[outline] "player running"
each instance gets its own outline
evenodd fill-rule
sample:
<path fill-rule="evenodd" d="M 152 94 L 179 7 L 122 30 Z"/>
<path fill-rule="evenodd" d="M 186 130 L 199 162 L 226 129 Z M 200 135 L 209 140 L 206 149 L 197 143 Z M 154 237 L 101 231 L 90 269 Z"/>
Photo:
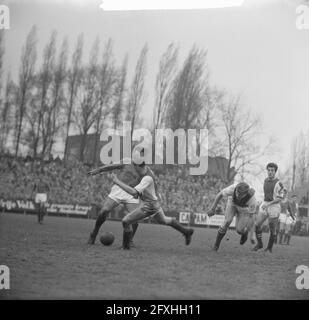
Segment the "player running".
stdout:
<path fill-rule="evenodd" d="M 276 173 L 278 169 L 278 165 L 274 163 L 268 163 L 266 167 L 268 176 L 264 182 L 264 200 L 261 205 L 257 218 L 255 230 L 256 234 L 257 243 L 253 250 L 256 251 L 263 248 L 262 235 L 262 225 L 268 217 L 269 231 L 270 231 L 269 240 L 267 247 L 265 250 L 266 251 L 272 252 L 273 245 L 275 240 L 276 232 L 276 228 L 278 227 L 278 223 L 279 215 L 281 210 L 280 203 L 283 198 L 283 185 L 276 176 Z"/>
<path fill-rule="evenodd" d="M 91 232 L 88 240 L 88 244 L 94 244 L 98 233 L 103 223 L 105 222 L 108 215 L 112 210 L 121 204 L 123 204 L 128 212 L 131 212 L 137 208 L 139 204 L 139 200 L 135 198 L 115 184 L 113 184 L 110 192 L 105 200 L 103 205 L 97 218 L 95 224 L 93 231 Z M 104 172 L 108 172 L 114 170 L 120 170 L 119 175 L 122 180 L 130 186 L 134 186 L 138 184 L 141 178 L 136 171 L 134 164 L 125 164 L 125 158 L 120 163 L 116 164 L 105 165 L 99 168 L 90 171 L 88 174 L 93 176 Z M 137 223 L 132 225 L 132 239 L 137 229 L 138 225 Z"/>
<path fill-rule="evenodd" d="M 160 224 L 167 225 L 175 229 L 184 235 L 186 245 L 189 245 L 194 231 L 192 228 L 187 228 L 183 226 L 174 218 L 165 216 L 163 211 L 159 202 L 160 198 L 157 189 L 156 180 L 154 175 L 150 168 L 143 163 L 134 166 L 141 179 L 140 183 L 133 187 L 118 179 L 116 175 L 112 173 L 111 177 L 112 181 L 126 192 L 132 195 L 135 199 L 140 198 L 141 202 L 140 206 L 132 212 L 125 216 L 122 221 L 123 227 L 123 249 L 130 249 L 130 241 L 132 236 L 132 232 L 130 229 L 130 225 L 151 216 Z"/>
<path fill-rule="evenodd" d="M 39 224 L 42 224 L 46 208 L 45 205 L 48 199 L 48 195 L 50 191 L 50 187 L 48 183 L 43 180 L 43 176 L 41 173 L 33 187 L 31 195 L 31 198 L 33 198 L 33 193 L 36 193 L 34 201 L 36 205 L 37 209 L 37 213 L 38 221 Z"/>
<path fill-rule="evenodd" d="M 253 220 L 253 216 L 256 211 L 257 201 L 255 197 L 255 190 L 248 185 L 248 184 L 244 182 L 240 182 L 240 183 L 232 185 L 220 191 L 217 195 L 210 209 L 207 213 L 209 217 L 214 216 L 216 208 L 220 200 L 224 197 L 228 197 L 225 212 L 225 219 L 221 227 L 219 227 L 215 243 L 213 247 L 213 251 L 218 251 L 220 244 L 228 229 L 234 217 L 236 216 L 236 230 L 241 236 L 240 241 L 241 246 L 247 241 L 249 229 L 252 228 Z"/>

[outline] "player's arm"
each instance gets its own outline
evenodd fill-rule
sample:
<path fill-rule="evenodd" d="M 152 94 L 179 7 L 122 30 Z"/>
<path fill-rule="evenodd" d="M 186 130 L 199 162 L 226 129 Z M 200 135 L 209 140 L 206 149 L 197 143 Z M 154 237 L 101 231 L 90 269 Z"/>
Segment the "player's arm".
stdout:
<path fill-rule="evenodd" d="M 223 197 L 224 196 L 223 191 L 220 191 L 216 196 L 213 203 L 210 208 L 208 212 L 207 213 L 208 216 L 213 216 L 215 214 L 215 210 L 218 204 L 221 200 Z"/>
<path fill-rule="evenodd" d="M 122 169 L 124 165 L 125 164 L 110 164 L 108 165 L 104 165 L 102 166 L 89 171 L 87 174 L 90 175 L 96 175 L 101 173 L 106 172 L 112 171 L 116 169 Z"/>
<path fill-rule="evenodd" d="M 288 204 L 287 209 L 290 214 L 290 215 L 295 222 L 296 218 L 291 208 L 290 203 L 289 201 Z"/>

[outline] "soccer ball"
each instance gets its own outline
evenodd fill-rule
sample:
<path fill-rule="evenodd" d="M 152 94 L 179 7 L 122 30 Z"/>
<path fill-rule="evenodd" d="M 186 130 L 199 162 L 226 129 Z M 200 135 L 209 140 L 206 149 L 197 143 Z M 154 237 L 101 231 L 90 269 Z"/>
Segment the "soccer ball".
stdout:
<path fill-rule="evenodd" d="M 114 233 L 109 232 L 106 232 L 100 237 L 100 241 L 103 245 L 108 246 L 112 244 L 114 242 L 115 238 L 113 234 Z"/>

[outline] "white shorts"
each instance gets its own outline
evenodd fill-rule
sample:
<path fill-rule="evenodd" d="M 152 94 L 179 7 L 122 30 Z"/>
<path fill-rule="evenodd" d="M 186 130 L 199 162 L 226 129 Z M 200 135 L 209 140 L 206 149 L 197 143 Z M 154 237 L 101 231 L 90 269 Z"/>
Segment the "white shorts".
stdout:
<path fill-rule="evenodd" d="M 288 216 L 287 217 L 285 223 L 287 225 L 292 225 L 294 221 L 293 221 L 292 217 Z"/>
<path fill-rule="evenodd" d="M 110 198 L 114 201 L 118 203 L 118 204 L 123 203 L 130 203 L 137 204 L 139 203 L 139 199 L 134 198 L 134 197 L 126 192 L 121 188 L 117 185 L 113 185 L 111 189 L 111 191 L 108 196 Z"/>
<path fill-rule="evenodd" d="M 286 222 L 287 216 L 285 213 L 280 213 L 279 218 L 279 222 L 284 223 Z"/>
<path fill-rule="evenodd" d="M 35 197 L 35 203 L 43 203 L 47 202 L 47 194 L 45 193 L 37 193 Z"/>
<path fill-rule="evenodd" d="M 264 210 L 262 209 L 260 210 L 270 218 L 278 218 L 280 214 L 281 210 L 281 207 L 279 203 L 275 204 L 273 204 L 266 208 L 268 209 Z M 261 209 L 265 203 L 266 206 L 269 203 L 267 202 L 263 202 L 261 206 Z"/>

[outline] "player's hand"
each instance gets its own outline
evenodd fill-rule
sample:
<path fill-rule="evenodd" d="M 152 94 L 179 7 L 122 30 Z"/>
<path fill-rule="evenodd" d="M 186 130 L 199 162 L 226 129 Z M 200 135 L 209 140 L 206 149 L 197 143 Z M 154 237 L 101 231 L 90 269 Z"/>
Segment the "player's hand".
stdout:
<path fill-rule="evenodd" d="M 92 169 L 94 170 L 89 170 L 91 171 L 87 172 L 87 176 L 88 175 L 92 176 L 95 175 L 96 169 Z"/>
<path fill-rule="evenodd" d="M 118 181 L 117 175 L 114 173 L 110 173 L 108 176 L 111 181 L 115 183 Z"/>
<path fill-rule="evenodd" d="M 215 215 L 215 210 L 216 209 L 212 208 L 211 209 L 207 211 L 207 215 L 210 217 L 214 215 Z"/>

